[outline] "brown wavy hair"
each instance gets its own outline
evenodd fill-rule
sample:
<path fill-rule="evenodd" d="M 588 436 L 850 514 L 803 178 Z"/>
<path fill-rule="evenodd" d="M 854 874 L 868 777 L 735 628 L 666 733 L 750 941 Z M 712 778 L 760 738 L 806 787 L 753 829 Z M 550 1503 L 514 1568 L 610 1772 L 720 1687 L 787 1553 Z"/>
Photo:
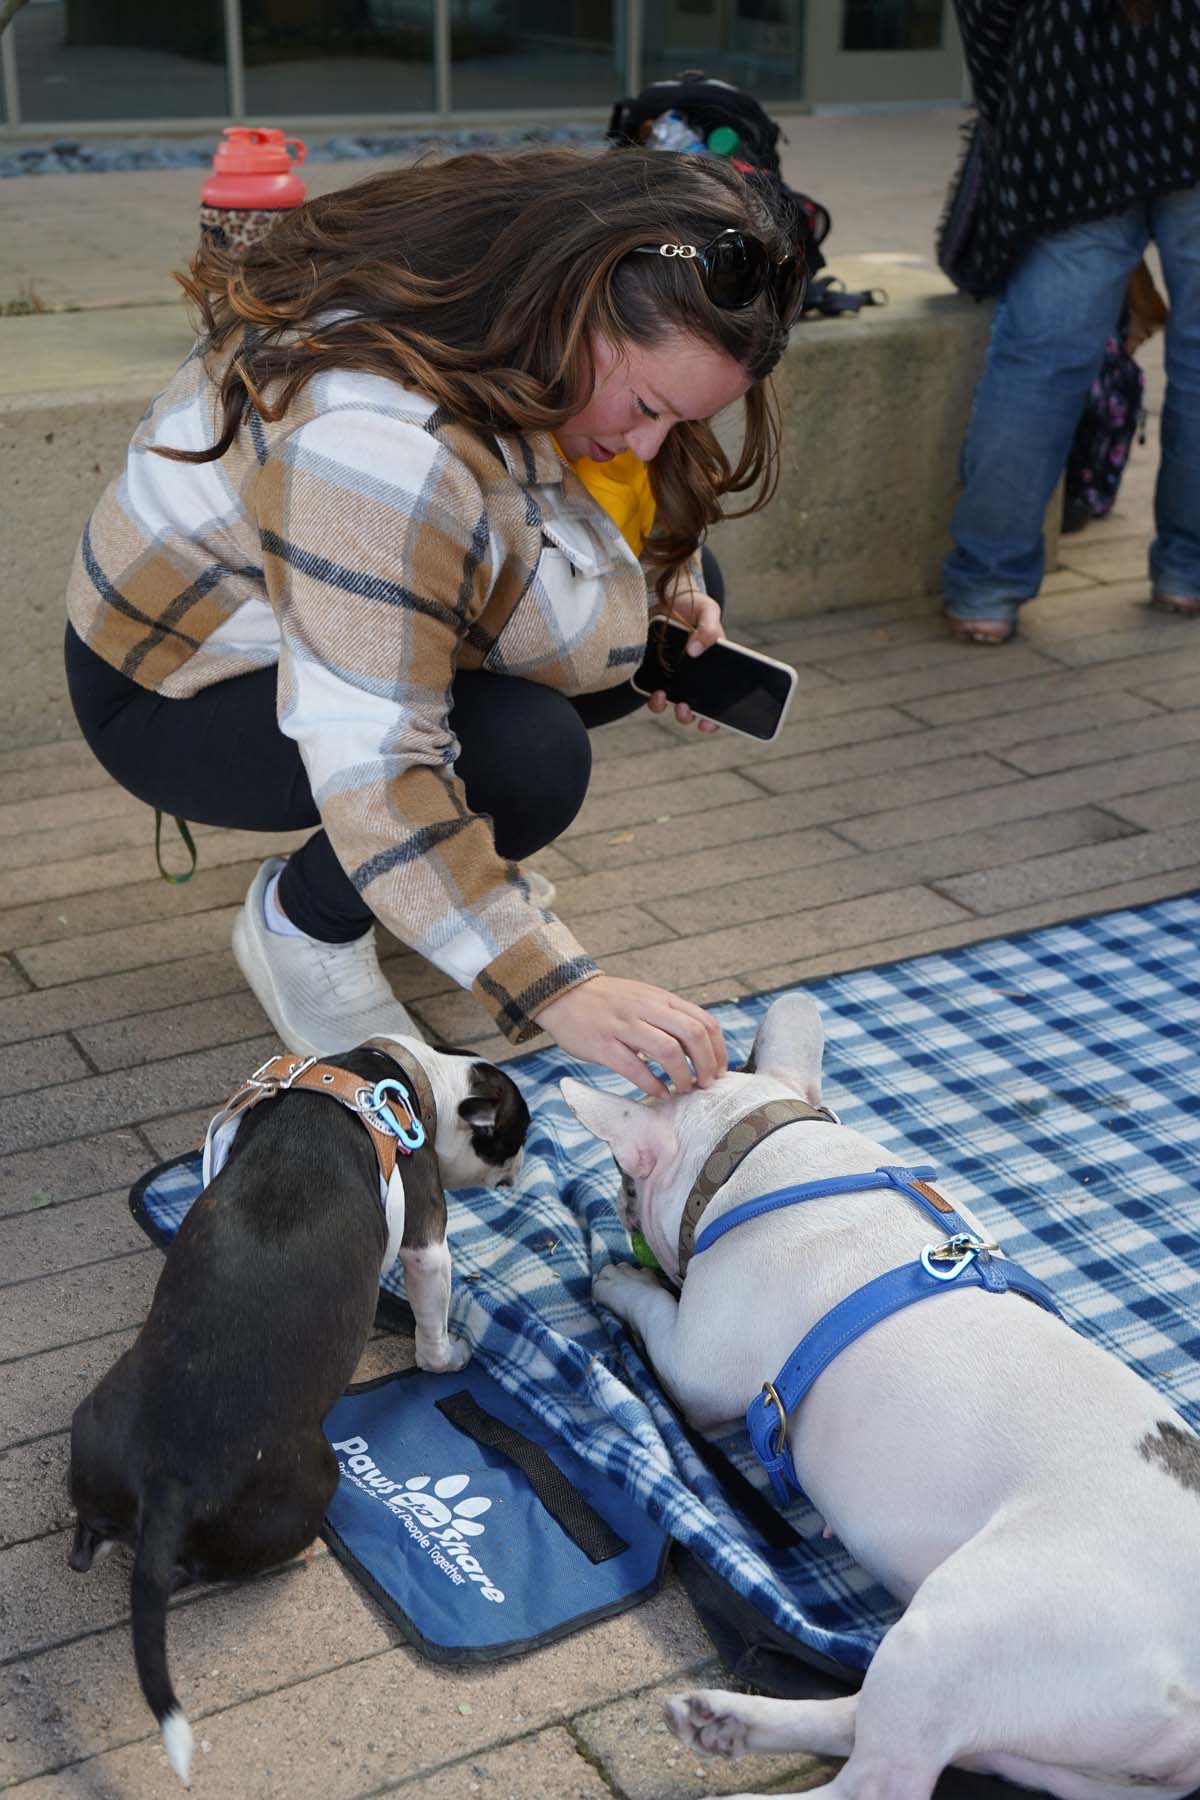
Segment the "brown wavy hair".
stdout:
<path fill-rule="evenodd" d="M 595 384 L 588 334 L 649 347 L 680 330 L 724 350 L 750 374 L 740 452 L 732 463 L 707 422 L 680 422 L 668 434 L 649 471 L 658 510 L 646 556 L 659 573 L 659 592 L 721 514 L 722 496 L 752 492 L 746 513 L 767 503 L 778 475 L 778 415 L 767 380 L 787 340 L 766 294 L 744 311 L 721 311 L 708 302 L 698 269 L 684 260 L 630 254 L 637 246 L 671 240 L 702 245 L 728 226 L 754 233 L 775 259 L 799 248 L 800 225 L 785 196 L 712 158 L 629 149 L 596 154 L 547 149 L 427 160 L 317 198 L 282 216 L 267 237 L 240 259 L 205 244 L 179 280 L 199 316 L 224 412 L 218 440 L 205 451 L 162 450 L 177 460 L 200 462 L 222 457 L 241 427 L 248 401 L 268 420 L 279 420 L 312 377 L 330 368 L 370 371 L 419 390 L 455 420 L 484 432 L 554 431 L 584 408 Z"/>

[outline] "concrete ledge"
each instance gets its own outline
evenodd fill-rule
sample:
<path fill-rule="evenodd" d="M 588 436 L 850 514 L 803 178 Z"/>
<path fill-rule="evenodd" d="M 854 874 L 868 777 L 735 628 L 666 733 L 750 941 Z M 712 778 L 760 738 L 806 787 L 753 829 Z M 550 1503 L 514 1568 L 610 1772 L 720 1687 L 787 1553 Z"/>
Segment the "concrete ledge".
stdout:
<path fill-rule="evenodd" d="M 983 364 L 991 309 L 958 295 L 936 271 L 896 263 L 834 258 L 832 267 L 850 290 L 881 286 L 891 295 L 888 307 L 806 322 L 796 330 L 776 380 L 783 432 L 783 465 L 776 498 L 763 512 L 716 527 L 712 545 L 727 572 L 732 606 L 740 617 L 777 619 L 937 591 L 958 482 L 958 458 L 975 383 Z"/>
<path fill-rule="evenodd" d="M 763 513 L 719 526 L 712 541 L 725 569 L 734 617 L 776 619 L 935 591 L 957 482 L 957 456 L 986 342 L 989 310 L 956 296 L 937 273 L 901 264 L 840 258 L 834 266 L 849 287 L 884 286 L 893 297 L 888 308 L 806 324 L 797 331 L 777 378 L 785 445 L 778 495 Z M 5 636 L 9 651 L 0 670 L 0 744 L 55 737 L 70 729 L 61 668 L 64 588 L 79 534 L 99 493 L 120 466 L 137 420 L 189 347 L 190 335 L 181 305 L 150 305 L 0 320 L 0 487 L 11 526 L 5 533 Z"/>
<path fill-rule="evenodd" d="M 62 665 L 66 580 L 82 528 L 103 488 L 122 465 L 130 439 L 149 401 L 186 353 L 191 340 L 182 307 L 171 305 L 12 318 L 0 321 L 0 486 L 5 512 L 3 613 L 6 654 L 0 666 L 0 746 L 52 738 L 73 730 Z"/>

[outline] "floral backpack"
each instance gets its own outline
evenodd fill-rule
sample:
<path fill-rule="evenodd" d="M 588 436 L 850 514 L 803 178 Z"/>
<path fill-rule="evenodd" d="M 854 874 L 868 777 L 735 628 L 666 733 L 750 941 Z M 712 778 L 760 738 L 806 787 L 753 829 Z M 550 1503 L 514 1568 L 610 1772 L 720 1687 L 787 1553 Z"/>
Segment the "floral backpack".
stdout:
<path fill-rule="evenodd" d="M 1135 436 L 1145 443 L 1144 373 L 1126 347 L 1130 311 L 1125 307 L 1115 333 L 1107 341 L 1101 365 L 1091 385 L 1065 466 L 1062 531 L 1078 531 L 1091 519 L 1105 517 L 1114 504 Z"/>

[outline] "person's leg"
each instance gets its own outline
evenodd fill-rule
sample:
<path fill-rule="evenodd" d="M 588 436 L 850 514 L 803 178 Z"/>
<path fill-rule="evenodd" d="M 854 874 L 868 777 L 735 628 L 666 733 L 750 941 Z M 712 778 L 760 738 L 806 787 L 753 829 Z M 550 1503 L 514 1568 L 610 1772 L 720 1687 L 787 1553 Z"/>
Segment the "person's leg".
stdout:
<path fill-rule="evenodd" d="M 726 602 L 726 591 L 723 573 L 714 552 L 706 543 L 701 549 L 702 576 L 706 593 L 715 600 L 723 615 Z"/>
<path fill-rule="evenodd" d="M 112 669 L 68 627 L 65 648 L 68 688 L 82 734 L 99 761 L 122 787 L 150 806 L 193 823 L 253 831 L 280 832 L 319 826 L 320 820 L 297 745 L 280 731 L 276 715 L 276 670 L 274 666 L 217 683 L 188 699 L 165 699 Z M 283 868 L 278 889 L 281 907 L 299 931 L 326 943 L 348 943 L 368 933 L 373 917 L 339 863 L 324 831 L 315 831 Z"/>
<path fill-rule="evenodd" d="M 275 715 L 276 671 L 274 666 L 212 685 L 190 699 L 164 698 L 110 667 L 68 627 L 64 646 L 68 689 L 81 732 L 95 756 L 119 784 L 147 804 L 199 823 L 234 829 L 277 831 L 315 825 L 319 820 L 296 745 L 279 731 Z"/>
<path fill-rule="evenodd" d="M 248 830 L 280 831 L 319 826 L 319 815 L 297 745 L 277 726 L 275 666 L 213 685 L 188 699 L 164 699 L 112 669 L 68 628 L 66 646 L 68 685 L 82 733 L 98 759 L 119 784 L 151 806 L 197 823 Z M 576 816 L 586 795 L 592 765 L 587 730 L 636 710 L 646 703 L 628 684 L 572 699 L 528 680 L 460 670 L 453 683 L 451 724 L 461 748 L 456 767 L 471 811 L 491 817 L 498 854 L 521 862 L 559 837 Z M 333 945 L 351 943 L 370 932 L 373 917 L 339 862 L 324 830 L 316 830 L 288 860 L 280 876 L 277 896 L 287 919 L 308 937 Z M 724 608 L 725 587 L 717 559 L 706 545 L 701 554 L 706 591 Z"/>
<path fill-rule="evenodd" d="M 1156 537 L 1150 549 L 1150 570 L 1155 604 L 1200 616 L 1200 187 L 1156 198 L 1151 204 L 1151 224 L 1160 254 L 1170 302 L 1165 345 L 1166 390 L 1161 425 L 1161 456 L 1155 496 Z"/>
<path fill-rule="evenodd" d="M 586 796 L 591 770 L 591 750 L 586 732 L 637 711 L 647 703 L 629 684 L 571 698 L 522 679 L 464 670 L 454 678 L 452 725 L 461 747 L 455 770 L 463 781 L 470 810 L 491 816 L 498 852 L 509 860 L 523 861 L 559 837 L 575 818 Z M 713 551 L 705 544 L 701 552 L 704 587 L 724 612 L 726 595 L 723 575 Z"/>
<path fill-rule="evenodd" d="M 188 699 L 164 699 L 112 670 L 69 630 L 65 651 L 70 693 L 84 738 L 115 780 L 149 805 L 199 823 L 251 830 L 288 830 L 320 823 L 296 744 L 280 732 L 276 718 L 276 672 L 274 667 L 217 684 Z M 329 1056 L 378 1034 L 420 1035 L 379 967 L 372 931 L 373 916 L 342 869 L 324 831 L 317 829 L 286 863 L 272 857 L 260 867 L 233 926 L 233 949 L 240 968 L 284 1044 L 302 1054 Z M 452 722 L 462 750 L 456 766 L 472 811 L 491 815 L 498 851 L 507 859 L 522 860 L 563 833 L 584 801 L 590 773 L 590 749 L 584 724 L 568 697 L 519 679 L 463 671 L 454 680 Z"/>
<path fill-rule="evenodd" d="M 590 777 L 591 752 L 586 729 L 574 703 L 561 693 L 524 679 L 477 671 L 459 671 L 453 682 L 450 724 L 461 749 L 455 766 L 471 811 L 491 818 L 497 851 L 507 859 L 520 862 L 551 843 L 567 829 L 584 801 Z"/>
<path fill-rule="evenodd" d="M 1083 402 L 1116 321 L 1127 281 L 1147 242 L 1149 226 L 1144 205 L 1125 213 L 1037 240 L 1022 257 L 995 311 L 984 372 L 977 386 L 962 455 L 962 491 L 950 524 L 954 545 L 942 568 L 947 615 L 954 621 L 991 621 L 1002 627 L 1015 619 L 1018 605 L 1038 592 L 1044 570 L 1043 519 L 1063 467 Z"/>
<path fill-rule="evenodd" d="M 276 669 L 272 667 L 210 686 L 189 699 L 165 699 L 110 668 L 68 628 L 65 652 L 69 690 L 83 736 L 98 759 L 118 783 L 150 806 L 197 823 L 254 831 L 284 831 L 319 825 L 319 815 L 296 743 L 281 732 L 276 719 Z M 587 732 L 572 701 L 553 690 L 518 678 L 463 671 L 454 678 L 451 724 L 461 745 L 457 768 L 471 810 L 491 817 L 499 854 L 521 861 L 560 836 L 578 812 L 587 791 L 591 762 Z M 289 860 L 280 881 L 279 899 L 289 920 L 309 936 L 334 944 L 350 942 L 370 930 L 372 915 L 345 874 L 324 831 L 317 830 Z"/>

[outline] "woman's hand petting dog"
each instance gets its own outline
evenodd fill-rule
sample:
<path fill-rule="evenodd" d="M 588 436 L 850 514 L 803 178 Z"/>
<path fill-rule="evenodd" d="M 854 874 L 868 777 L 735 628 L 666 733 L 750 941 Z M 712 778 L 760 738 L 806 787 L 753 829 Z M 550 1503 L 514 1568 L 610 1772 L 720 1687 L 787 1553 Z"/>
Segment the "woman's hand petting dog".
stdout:
<path fill-rule="evenodd" d="M 539 1013 L 537 1022 L 571 1055 L 609 1067 L 652 1096 L 664 1097 L 669 1090 L 646 1066 L 650 1061 L 663 1069 L 678 1092 L 688 1092 L 695 1086 L 706 1088 L 727 1070 L 725 1039 L 716 1020 L 696 1004 L 647 983 L 599 974 L 552 1002 Z"/>

